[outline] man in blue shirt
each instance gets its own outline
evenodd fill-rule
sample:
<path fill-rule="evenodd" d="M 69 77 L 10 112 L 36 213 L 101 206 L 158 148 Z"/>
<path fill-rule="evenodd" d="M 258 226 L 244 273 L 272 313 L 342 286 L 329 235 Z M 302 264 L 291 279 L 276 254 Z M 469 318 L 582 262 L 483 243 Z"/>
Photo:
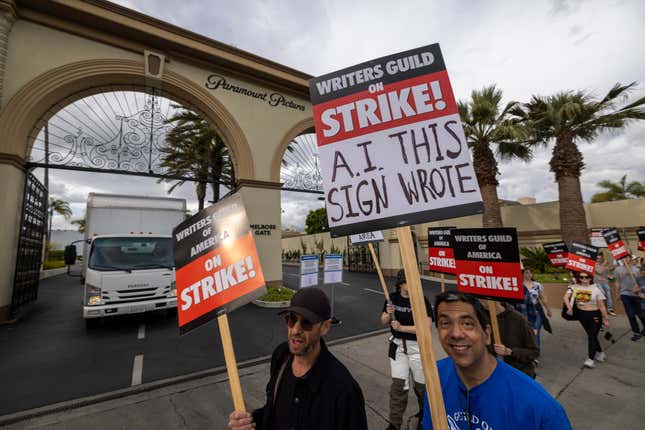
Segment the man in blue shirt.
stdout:
<path fill-rule="evenodd" d="M 497 359 L 492 353 L 491 330 L 487 315 L 478 300 L 471 296 L 459 293 L 446 292 L 437 296 L 435 308 L 437 316 L 436 321 L 439 339 L 449 357 L 437 362 L 448 423 L 449 430 L 472 430 L 479 429 L 502 430 L 570 430 L 571 426 L 563 407 L 538 384 L 526 375 Z M 423 419 L 423 430 L 433 429 L 428 402 L 426 397 Z"/>

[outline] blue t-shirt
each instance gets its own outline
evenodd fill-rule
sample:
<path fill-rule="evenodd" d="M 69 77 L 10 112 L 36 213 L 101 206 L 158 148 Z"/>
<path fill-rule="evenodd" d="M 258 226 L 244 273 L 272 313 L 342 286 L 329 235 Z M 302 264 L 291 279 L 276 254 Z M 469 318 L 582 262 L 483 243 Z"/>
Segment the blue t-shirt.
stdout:
<path fill-rule="evenodd" d="M 471 430 L 571 430 L 571 426 L 564 410 L 560 404 L 536 382 L 525 374 L 498 360 L 496 368 L 486 381 L 471 389 L 469 393 L 457 374 L 454 362 L 448 357 L 437 362 L 448 422 L 448 429 L 453 430 L 468 430 L 467 416 L 469 408 L 471 419 Z M 433 429 L 428 402 L 426 397 L 423 419 L 423 430 Z"/>

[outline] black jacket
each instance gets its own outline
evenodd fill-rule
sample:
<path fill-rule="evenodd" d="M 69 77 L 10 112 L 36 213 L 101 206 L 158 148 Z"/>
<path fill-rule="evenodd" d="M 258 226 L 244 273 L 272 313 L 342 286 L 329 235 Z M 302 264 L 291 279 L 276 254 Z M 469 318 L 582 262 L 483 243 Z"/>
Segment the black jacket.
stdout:
<path fill-rule="evenodd" d="M 321 338 L 321 352 L 316 362 L 305 377 L 306 382 L 304 386 L 305 395 L 301 397 L 298 405 L 300 420 L 296 428 L 304 430 L 368 430 L 363 394 L 359 386 L 344 365 L 329 352 L 323 340 Z M 278 346 L 273 352 L 271 362 L 270 379 L 266 387 L 267 402 L 263 407 L 254 411 L 253 416 L 257 430 L 273 430 L 273 423 L 274 401 L 273 397 L 276 380 L 283 363 L 290 358 L 290 354 L 287 342 Z M 292 370 L 286 367 L 285 372 Z"/>
<path fill-rule="evenodd" d="M 531 328 L 527 320 L 518 312 L 509 308 L 497 315 L 501 339 L 504 345 L 512 349 L 512 355 L 504 357 L 504 361 L 508 364 L 525 373 L 533 378 L 536 376 L 533 360 L 539 356 L 539 349 L 536 344 L 535 337 Z"/>

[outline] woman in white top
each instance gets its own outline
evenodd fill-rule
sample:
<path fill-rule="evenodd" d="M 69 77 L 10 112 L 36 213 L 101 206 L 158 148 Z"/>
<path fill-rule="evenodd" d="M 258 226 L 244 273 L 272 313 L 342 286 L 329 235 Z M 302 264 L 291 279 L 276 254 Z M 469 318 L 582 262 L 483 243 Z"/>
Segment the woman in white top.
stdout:
<path fill-rule="evenodd" d="M 609 321 L 605 303 L 606 298 L 598 286 L 592 283 L 592 279 L 590 275 L 586 273 L 578 273 L 574 275 L 576 284 L 569 286 L 563 300 L 567 308 L 567 313 L 573 316 L 573 306 L 577 307 L 580 322 L 587 334 L 588 340 L 588 358 L 584 361 L 584 366 L 590 368 L 595 367 L 594 359 L 603 363 L 606 359 L 606 354 L 603 352 L 598 339 L 598 334 L 603 323 L 605 327 L 609 327 Z M 571 298 L 574 293 L 574 300 L 572 304 Z"/>

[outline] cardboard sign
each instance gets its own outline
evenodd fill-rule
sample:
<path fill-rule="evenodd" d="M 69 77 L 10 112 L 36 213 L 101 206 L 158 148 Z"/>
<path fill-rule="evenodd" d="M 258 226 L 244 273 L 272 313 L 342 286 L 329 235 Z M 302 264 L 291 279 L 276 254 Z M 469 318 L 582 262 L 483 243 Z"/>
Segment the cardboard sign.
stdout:
<path fill-rule="evenodd" d="M 324 284 L 337 283 L 342 282 L 343 264 L 343 256 L 340 254 L 328 254 L 324 256 Z"/>
<path fill-rule="evenodd" d="M 319 258 L 317 255 L 303 255 L 300 258 L 301 267 L 300 265 L 300 288 L 304 288 L 306 287 L 318 285 Z"/>
<path fill-rule="evenodd" d="M 483 204 L 455 100 L 439 45 L 433 44 L 364 63 L 310 80 L 310 90 L 330 232 L 334 237 L 469 215 L 483 212 Z"/>
<path fill-rule="evenodd" d="M 630 255 L 628 250 L 624 243 L 621 239 L 617 229 L 613 228 L 604 231 L 603 235 L 610 251 L 612 255 L 615 260 L 620 260 Z"/>
<path fill-rule="evenodd" d="M 436 228 L 428 228 L 428 270 L 441 273 L 456 274 L 456 267 L 453 249 L 452 232 L 456 227 L 438 227 Z"/>
<path fill-rule="evenodd" d="M 637 249 L 643 251 L 645 251 L 645 227 L 639 227 L 636 231 L 638 239 L 638 245 Z"/>
<path fill-rule="evenodd" d="M 350 236 L 350 244 L 354 245 L 366 243 L 380 242 L 385 240 L 382 233 L 379 229 L 378 231 L 368 232 L 358 234 Z"/>
<path fill-rule="evenodd" d="M 554 242 L 552 243 L 543 244 L 543 247 L 548 256 L 550 262 L 552 266 L 557 267 L 565 267 L 567 263 L 568 259 L 567 254 L 567 247 L 565 242 Z"/>
<path fill-rule="evenodd" d="M 485 229 L 456 229 L 452 231 L 456 264 L 457 283 L 458 291 L 488 298 L 493 300 L 512 301 L 522 301 L 524 298 L 518 242 L 516 228 L 487 228 Z"/>
<path fill-rule="evenodd" d="M 587 273 L 593 276 L 598 252 L 598 248 L 592 245 L 589 245 L 573 241 L 571 247 L 568 253 L 568 260 L 566 265 L 566 269 L 574 271 Z"/>
<path fill-rule="evenodd" d="M 178 300 L 178 320 L 180 331 L 183 334 L 211 320 L 224 312 L 228 312 L 261 296 L 266 292 L 265 283 L 256 249 L 240 194 L 235 194 L 203 210 L 177 226 L 173 231 L 173 244 Z"/>
<path fill-rule="evenodd" d="M 592 228 L 589 235 L 590 241 L 592 246 L 599 248 L 604 248 L 608 247 L 607 243 L 603 235 L 604 231 L 609 229 L 605 227 L 601 227 L 599 228 Z"/>

